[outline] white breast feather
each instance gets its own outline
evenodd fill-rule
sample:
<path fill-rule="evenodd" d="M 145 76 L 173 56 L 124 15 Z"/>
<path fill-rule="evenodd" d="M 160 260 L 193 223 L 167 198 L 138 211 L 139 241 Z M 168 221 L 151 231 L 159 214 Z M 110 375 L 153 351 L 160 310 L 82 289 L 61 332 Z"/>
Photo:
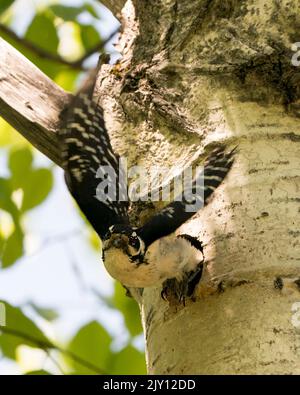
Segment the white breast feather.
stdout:
<path fill-rule="evenodd" d="M 126 254 L 122 250 L 115 248 L 111 248 L 105 252 L 105 267 L 112 277 L 129 287 L 136 287 L 141 288 L 155 286 L 160 286 L 166 280 L 172 278 L 176 278 L 180 281 L 184 272 L 194 271 L 203 258 L 201 252 L 194 248 L 188 241 L 183 238 L 178 238 L 174 235 L 170 235 L 155 242 L 149 247 L 144 258 L 144 263 L 138 264 L 132 262 Z"/>

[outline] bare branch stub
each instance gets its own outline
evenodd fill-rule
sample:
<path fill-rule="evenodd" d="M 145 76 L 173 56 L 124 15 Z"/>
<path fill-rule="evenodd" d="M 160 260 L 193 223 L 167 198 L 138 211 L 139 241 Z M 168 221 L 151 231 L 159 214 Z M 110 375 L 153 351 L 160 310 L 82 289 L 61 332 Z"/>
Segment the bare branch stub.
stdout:
<path fill-rule="evenodd" d="M 35 66 L 9 44 L 0 37 L 0 115 L 29 141 L 38 149 L 57 164 L 61 166 L 61 161 L 60 148 L 57 136 L 56 131 L 60 126 L 60 115 L 62 110 L 70 100 L 71 96 L 52 81 Z"/>

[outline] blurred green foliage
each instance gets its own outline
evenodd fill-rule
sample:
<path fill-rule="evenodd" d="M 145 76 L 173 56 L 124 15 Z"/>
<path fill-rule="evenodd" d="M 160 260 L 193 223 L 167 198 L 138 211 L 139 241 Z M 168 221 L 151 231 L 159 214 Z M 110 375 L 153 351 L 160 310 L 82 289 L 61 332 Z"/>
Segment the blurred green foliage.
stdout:
<path fill-rule="evenodd" d="M 25 316 L 19 308 L 16 308 L 7 303 L 3 301 L 1 302 L 5 304 L 6 318 L 6 325 L 3 329 L 2 333 L 0 337 L 0 345 L 2 353 L 7 357 L 11 359 L 15 359 L 17 347 L 22 344 L 27 345 L 31 347 L 39 347 L 47 345 L 51 343 L 38 327 L 27 317 Z"/>
<path fill-rule="evenodd" d="M 1 0 L 0 7 L 0 13 L 2 13 L 6 10 L 13 4 L 14 0 Z"/>
<path fill-rule="evenodd" d="M 72 338 L 62 344 L 52 340 L 38 327 L 37 323 L 28 317 L 21 308 L 2 301 L 6 311 L 6 324 L 0 332 L 0 349 L 3 356 L 18 363 L 18 348 L 25 345 L 31 349 L 39 349 L 62 366 L 61 371 L 66 374 L 141 374 L 146 373 L 144 355 L 133 346 L 135 336 L 142 334 L 138 307 L 132 299 L 125 297 L 125 292 L 121 284 L 115 284 L 114 296 L 107 300 L 102 300 L 108 307 L 121 312 L 129 335 L 128 340 L 123 349 L 116 351 L 112 345 L 114 339 L 100 323 L 95 321 L 85 324 Z M 77 6 L 68 6 L 61 1 L 50 1 L 45 5 L 37 7 L 22 37 L 38 49 L 34 51 L 20 40 L 16 40 L 11 34 L 1 33 L 4 38 L 58 84 L 67 90 L 74 91 L 82 73 L 80 59 L 93 48 L 101 44 L 102 39 L 94 21 L 101 20 L 98 4 L 94 1 L 83 1 Z M 24 239 L 26 232 L 23 219 L 29 211 L 44 203 L 53 188 L 52 166 L 42 167 L 35 165 L 35 149 L 4 121 L 0 118 L 0 154 L 7 158 L 7 168 L 6 175 L 0 178 L 0 237 L 1 271 L 11 268 L 24 254 Z M 15 2 L 11 0 L 0 0 L 0 23 L 13 30 L 15 19 Z M 31 303 L 31 309 L 50 325 L 59 316 L 53 309 L 41 307 Z M 91 232 L 90 247 L 99 250 L 100 245 L 98 240 Z M 26 374 L 54 374 L 41 367 L 37 370 L 27 371 Z M 79 60 L 80 66 L 72 67 L 72 62 Z M 39 49 L 49 54 L 49 57 L 39 54 Z M 91 22 L 81 23 L 83 19 Z M 89 18 L 80 18 L 83 14 Z"/>

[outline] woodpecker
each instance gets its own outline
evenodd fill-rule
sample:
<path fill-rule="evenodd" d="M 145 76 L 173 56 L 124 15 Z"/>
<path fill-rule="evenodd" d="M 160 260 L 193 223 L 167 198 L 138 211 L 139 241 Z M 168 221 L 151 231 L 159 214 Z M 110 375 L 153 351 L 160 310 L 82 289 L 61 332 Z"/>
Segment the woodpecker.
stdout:
<path fill-rule="evenodd" d="M 186 205 L 192 202 L 184 198 L 180 200 L 175 199 L 152 217 L 147 223 L 139 227 L 130 224 L 128 213 L 129 209 L 129 202 L 125 200 L 105 198 L 99 199 L 96 193 L 97 187 L 104 178 L 103 172 L 97 172 L 100 166 L 109 166 L 113 169 L 119 192 L 123 188 L 118 169 L 119 157 L 113 150 L 104 121 L 102 109 L 93 99 L 94 82 L 89 84 L 75 96 L 68 109 L 64 127 L 60 133 L 63 155 L 65 178 L 68 188 L 84 214 L 103 242 L 103 262 L 110 275 L 127 287 L 141 288 L 162 286 L 162 296 L 164 296 L 164 287 L 171 278 L 179 282 L 184 282 L 188 285 L 183 289 L 182 293 L 189 296 L 194 291 L 188 286 L 201 276 L 203 264 L 203 249 L 200 241 L 189 235 L 176 235 L 175 231 L 193 216 L 196 212 L 186 210 Z M 204 170 L 201 174 L 203 185 L 199 194 L 193 197 L 193 203 L 207 204 L 210 197 L 214 191 L 223 181 L 233 164 L 235 148 L 227 153 L 223 146 L 212 151 L 204 165 Z M 198 180 L 199 176 L 193 180 L 193 192 Z"/>

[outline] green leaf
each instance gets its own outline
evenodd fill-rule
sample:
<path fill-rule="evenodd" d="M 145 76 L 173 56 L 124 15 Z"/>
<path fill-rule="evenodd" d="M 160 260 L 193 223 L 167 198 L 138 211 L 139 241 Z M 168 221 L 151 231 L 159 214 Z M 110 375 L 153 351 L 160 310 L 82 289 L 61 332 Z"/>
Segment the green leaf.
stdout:
<path fill-rule="evenodd" d="M 80 33 L 82 42 L 85 49 L 88 50 L 92 48 L 101 43 L 101 41 L 102 41 L 98 32 L 92 25 L 80 25 Z"/>
<path fill-rule="evenodd" d="M 12 191 L 9 179 L 0 178 L 0 208 L 8 212 L 11 216 L 14 222 L 15 230 L 6 238 L 1 235 L 0 242 L 1 250 L 0 248 L 2 268 L 6 268 L 13 264 L 16 260 L 22 256 L 23 252 L 23 234 L 20 223 L 20 213 L 13 201 L 12 202 L 11 195 Z"/>
<path fill-rule="evenodd" d="M 129 331 L 132 336 L 136 336 L 142 332 L 141 320 L 140 315 L 138 304 L 134 300 L 133 298 L 127 297 L 125 295 L 125 290 L 119 282 L 115 282 L 115 289 L 113 299 L 112 301 L 114 306 L 120 311 L 121 311 L 124 317 L 125 323 Z"/>
<path fill-rule="evenodd" d="M 46 22 L 44 28 L 43 25 L 39 32 L 36 21 L 37 15 L 33 20 L 30 25 L 25 35 L 26 38 L 31 41 L 32 40 L 36 46 L 45 50 L 48 51 L 48 48 L 53 51 L 54 48 L 57 54 L 58 42 L 58 37 L 54 23 L 53 18 L 53 14 L 46 12 L 42 14 L 38 14 L 37 16 L 44 15 L 44 20 L 48 19 L 48 23 Z M 23 45 L 22 42 L 17 41 L 8 35 L 1 31 L 1 37 L 13 46 L 20 52 L 29 60 L 35 64 L 39 68 L 51 78 L 54 79 L 57 73 L 66 67 L 52 60 L 39 56 L 35 53 Z M 42 25 L 40 18 L 38 20 L 38 24 Z M 46 38 L 49 37 L 49 40 Z"/>
<path fill-rule="evenodd" d="M 0 179 L 0 208 L 10 213 L 11 213 L 14 218 L 17 217 L 17 213 L 18 211 L 15 205 L 11 199 L 11 195 L 12 191 L 9 179 L 1 178 Z"/>
<path fill-rule="evenodd" d="M 29 143 L 21 134 L 17 133 L 15 129 L 11 126 L 3 119 L 0 118 L 0 147 L 1 147 L 13 144 L 16 145 L 29 145 Z"/>
<path fill-rule="evenodd" d="M 53 179 L 51 170 L 44 168 L 34 169 L 32 168 L 33 156 L 31 150 L 27 147 L 25 147 L 20 149 L 11 151 L 9 158 L 9 166 L 11 173 L 11 180 L 10 180 L 12 191 L 18 188 L 22 188 L 24 194 L 21 208 L 23 212 L 33 208 L 43 202 L 51 191 L 53 184 Z M 8 193 L 5 199 L 8 200 Z"/>
<path fill-rule="evenodd" d="M 18 260 L 23 254 L 23 240 L 24 236 L 23 233 L 19 227 L 17 227 L 14 231 L 7 239 L 3 244 L 3 248 L 1 252 L 2 254 L 2 268 L 6 268 L 10 266 Z"/>
<path fill-rule="evenodd" d="M 45 49 L 51 53 L 56 54 L 57 52 L 59 41 L 58 35 L 55 27 L 53 18 L 49 12 L 44 12 L 36 14 L 28 28 L 26 33 L 25 38 L 29 40 L 36 45 Z"/>
<path fill-rule="evenodd" d="M 79 75 L 79 71 L 75 70 L 67 69 L 69 70 L 63 70 L 57 74 L 56 79 L 55 77 L 55 82 L 65 90 L 70 91 L 74 91 L 74 90 L 76 86 L 76 82 Z"/>
<path fill-rule="evenodd" d="M 57 54 L 58 48 L 59 40 L 56 28 L 54 24 L 54 18 L 51 12 L 45 11 L 36 15 L 29 26 L 25 35 L 25 38 L 34 43 L 38 47 L 43 49 L 53 54 Z M 64 68 L 63 66 L 56 62 L 39 56 L 33 52 L 23 47 L 21 43 L 17 43 L 8 38 L 8 41 L 25 56 L 52 79 L 55 79 L 55 77 L 60 70 Z"/>
<path fill-rule="evenodd" d="M 48 169 L 44 168 L 40 168 L 27 173 L 22 186 L 24 194 L 22 205 L 22 211 L 26 211 L 29 210 L 43 202 L 51 191 L 53 185 L 53 181 L 52 172 Z"/>
<path fill-rule="evenodd" d="M 88 3 L 84 5 L 85 10 L 88 12 L 94 17 L 98 19 L 99 19 L 99 15 L 98 12 L 97 12 L 95 7 L 91 4 L 88 4 Z"/>
<path fill-rule="evenodd" d="M 62 5 L 58 4 L 59 5 L 53 5 L 48 8 L 57 16 L 61 18 L 66 21 L 73 21 L 77 16 L 83 12 L 83 8 L 82 6 L 78 7 L 74 7 Z"/>
<path fill-rule="evenodd" d="M 40 315 L 40 316 L 48 321 L 53 321 L 59 317 L 59 314 L 55 310 L 47 308 L 42 308 L 36 305 L 36 304 L 32 302 L 28 304 Z"/>
<path fill-rule="evenodd" d="M 113 366 L 111 367 L 110 374 L 123 375 L 142 375 L 146 374 L 146 367 L 144 354 L 141 353 L 133 347 L 129 345 L 118 353 L 114 354 L 113 361 Z"/>
<path fill-rule="evenodd" d="M 12 175 L 11 180 L 12 186 L 14 190 L 22 186 L 27 173 L 31 170 L 33 160 L 33 156 L 31 151 L 28 147 L 24 147 L 17 150 L 13 150 L 10 152 L 8 165 Z"/>
<path fill-rule="evenodd" d="M 5 245 L 5 239 L 1 234 L 0 232 L 0 255 L 2 258 L 3 254 Z"/>
<path fill-rule="evenodd" d="M 50 375 L 52 374 L 44 370 L 37 370 L 35 371 L 31 371 L 26 373 L 25 375 Z"/>
<path fill-rule="evenodd" d="M 11 359 L 16 359 L 16 350 L 19 345 L 27 345 L 31 347 L 44 348 L 51 348 L 51 343 L 38 327 L 34 323 L 34 322 L 24 315 L 20 308 L 17 308 L 12 306 L 6 302 L 2 301 L 1 303 L 4 303 L 6 316 L 6 325 L 0 328 L 0 348 L 5 356 Z"/>
<path fill-rule="evenodd" d="M 93 17 L 98 18 L 98 15 L 94 7 L 90 4 L 84 4 L 83 6 L 77 7 L 67 6 L 59 4 L 57 5 L 53 5 L 48 8 L 57 16 L 61 18 L 65 21 L 73 21 L 82 13 L 86 11 L 86 12 L 90 13 Z"/>
<path fill-rule="evenodd" d="M 12 192 L 20 187 L 23 191 L 22 212 L 29 210 L 42 202 L 48 195 L 52 188 L 53 181 L 52 178 L 52 172 L 48 169 L 41 168 L 39 169 L 32 169 L 33 156 L 28 146 L 20 149 L 11 151 L 9 157 L 9 168 L 11 172 L 11 179 L 0 178 L 0 208 L 10 213 L 14 222 L 15 230 L 10 234 L 6 241 L 2 234 L 1 243 L 1 253 L 2 267 L 6 268 L 10 266 L 23 255 L 23 240 L 24 236 L 22 230 L 20 222 L 20 212 L 12 199 Z"/>
<path fill-rule="evenodd" d="M 11 196 L 12 192 L 10 179 L 8 179 L 0 178 L 0 208 L 6 211 L 11 214 L 13 220 L 16 227 L 20 229 L 20 222 L 19 224 L 20 217 L 20 213 L 14 202 L 12 201 Z"/>
<path fill-rule="evenodd" d="M 68 350 L 86 361 L 88 361 L 100 370 L 107 371 L 107 366 L 110 360 L 111 354 L 110 348 L 111 338 L 105 329 L 97 322 L 93 321 L 82 327 L 69 344 Z M 77 374 L 97 374 L 97 372 L 71 359 L 70 362 Z"/>
<path fill-rule="evenodd" d="M 94 230 L 89 228 L 89 230 L 88 239 L 92 248 L 98 252 L 100 252 L 102 248 L 102 245 L 101 240 L 97 234 Z"/>
<path fill-rule="evenodd" d="M 13 4 L 14 0 L 1 0 L 0 5 L 0 14 L 2 13 L 7 9 Z"/>

